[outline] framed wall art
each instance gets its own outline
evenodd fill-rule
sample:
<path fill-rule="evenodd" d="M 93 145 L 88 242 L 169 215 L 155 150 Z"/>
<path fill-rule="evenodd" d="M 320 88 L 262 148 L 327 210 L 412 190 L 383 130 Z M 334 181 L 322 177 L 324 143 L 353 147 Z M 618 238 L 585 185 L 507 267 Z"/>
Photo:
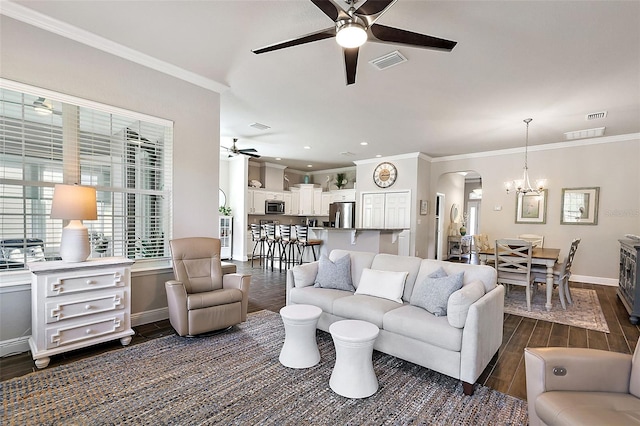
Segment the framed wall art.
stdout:
<path fill-rule="evenodd" d="M 516 218 L 515 223 L 532 224 L 546 224 L 547 196 L 547 191 L 546 189 L 539 193 L 539 194 L 535 192 L 518 194 L 516 201 Z"/>
<path fill-rule="evenodd" d="M 588 187 L 584 188 L 563 188 L 561 202 L 561 224 L 588 225 L 597 225 L 598 215 L 599 187 Z"/>
<path fill-rule="evenodd" d="M 420 200 L 420 212 L 419 210 L 420 215 L 427 215 L 428 213 L 428 200 Z"/>

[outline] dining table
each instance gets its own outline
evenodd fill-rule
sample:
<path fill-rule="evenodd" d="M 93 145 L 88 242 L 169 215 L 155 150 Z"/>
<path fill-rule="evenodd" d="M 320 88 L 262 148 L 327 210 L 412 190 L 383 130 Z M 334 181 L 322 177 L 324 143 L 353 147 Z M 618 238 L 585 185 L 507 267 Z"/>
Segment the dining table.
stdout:
<path fill-rule="evenodd" d="M 532 265 L 541 265 L 546 267 L 546 302 L 545 307 L 547 311 L 550 311 L 552 307 L 552 296 L 554 280 L 554 274 L 553 276 L 554 267 L 559 257 L 560 249 L 554 248 L 548 248 L 534 247 L 532 251 Z M 481 264 L 486 265 L 487 260 L 495 260 L 495 247 L 481 250 L 478 254 Z"/>

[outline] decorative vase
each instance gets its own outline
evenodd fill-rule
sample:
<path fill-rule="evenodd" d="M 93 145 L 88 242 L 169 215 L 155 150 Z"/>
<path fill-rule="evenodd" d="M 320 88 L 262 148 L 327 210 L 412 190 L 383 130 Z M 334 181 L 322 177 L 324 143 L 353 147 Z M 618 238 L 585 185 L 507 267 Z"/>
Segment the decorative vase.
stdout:
<path fill-rule="evenodd" d="M 304 182 L 305 184 L 309 184 L 310 180 L 310 177 L 307 175 L 305 175 L 304 178 Z"/>
<path fill-rule="evenodd" d="M 465 226 L 462 226 L 460 229 L 460 234 L 461 236 L 465 236 L 467 231 Z"/>

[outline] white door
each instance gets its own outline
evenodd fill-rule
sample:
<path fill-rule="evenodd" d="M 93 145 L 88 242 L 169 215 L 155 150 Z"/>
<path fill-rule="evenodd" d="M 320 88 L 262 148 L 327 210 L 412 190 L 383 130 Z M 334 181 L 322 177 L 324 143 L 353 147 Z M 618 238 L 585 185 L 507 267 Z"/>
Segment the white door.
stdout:
<path fill-rule="evenodd" d="M 362 198 L 363 202 L 362 213 L 362 228 L 384 228 L 385 224 L 384 216 L 385 214 L 385 194 L 381 193 L 375 193 L 373 194 L 363 194 Z"/>
<path fill-rule="evenodd" d="M 385 223 L 384 227 L 389 229 L 394 228 L 410 228 L 410 211 L 411 197 L 409 192 L 392 192 L 385 194 Z"/>

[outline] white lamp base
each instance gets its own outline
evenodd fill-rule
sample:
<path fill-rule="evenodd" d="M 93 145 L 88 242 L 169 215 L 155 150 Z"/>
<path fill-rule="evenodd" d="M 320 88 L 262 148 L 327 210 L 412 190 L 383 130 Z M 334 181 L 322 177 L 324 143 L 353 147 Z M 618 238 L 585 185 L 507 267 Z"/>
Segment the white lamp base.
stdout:
<path fill-rule="evenodd" d="M 60 251 L 61 258 L 65 262 L 73 263 L 85 261 L 89 256 L 91 252 L 88 230 L 83 224 L 81 220 L 71 220 L 67 226 L 63 228 Z"/>

